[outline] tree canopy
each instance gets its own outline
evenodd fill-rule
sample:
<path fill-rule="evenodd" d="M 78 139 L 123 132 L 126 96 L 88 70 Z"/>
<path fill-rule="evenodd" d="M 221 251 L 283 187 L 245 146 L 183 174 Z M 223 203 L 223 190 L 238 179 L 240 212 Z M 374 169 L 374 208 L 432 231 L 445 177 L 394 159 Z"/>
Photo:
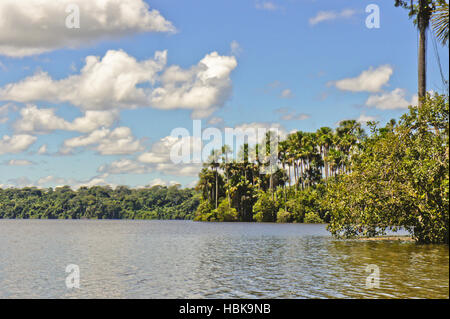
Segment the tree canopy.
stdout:
<path fill-rule="evenodd" d="M 68 186 L 54 188 L 40 189 L 35 187 L 0 189 L 0 218 L 20 218 L 27 219 L 31 218 L 48 219 L 78 219 L 82 218 L 93 219 L 192 219 L 199 202 L 199 195 L 192 189 L 181 189 L 177 186 L 166 187 L 162 186 L 155 186 L 147 188 L 133 189 L 124 186 L 120 186 L 114 189 L 108 186 L 81 187 L 77 190 L 73 190 Z"/>

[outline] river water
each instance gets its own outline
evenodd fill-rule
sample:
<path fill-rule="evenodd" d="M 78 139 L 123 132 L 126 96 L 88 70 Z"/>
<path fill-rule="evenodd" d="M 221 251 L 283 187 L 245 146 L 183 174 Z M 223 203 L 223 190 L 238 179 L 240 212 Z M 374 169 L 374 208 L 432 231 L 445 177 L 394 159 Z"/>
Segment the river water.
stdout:
<path fill-rule="evenodd" d="M 333 239 L 322 225 L 241 223 L 204 223 L 187 221 L 42 220 L 0 220 L 0 298 L 449 298 L 449 250 L 447 245 L 419 245 L 409 242 L 387 241 L 342 241 Z M 66 276 L 73 279 L 77 272 L 66 272 L 66 266 L 78 265 L 80 288 L 66 288 Z M 379 289 L 375 286 L 379 277 Z"/>

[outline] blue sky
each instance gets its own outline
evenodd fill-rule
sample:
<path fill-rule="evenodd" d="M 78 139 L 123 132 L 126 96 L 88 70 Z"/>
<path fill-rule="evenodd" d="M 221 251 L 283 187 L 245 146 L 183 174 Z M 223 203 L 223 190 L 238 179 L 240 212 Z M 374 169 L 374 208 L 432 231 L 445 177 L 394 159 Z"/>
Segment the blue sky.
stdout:
<path fill-rule="evenodd" d="M 137 186 L 176 183 L 189 186 L 195 182 L 198 165 L 174 166 L 168 159 L 169 136 L 173 128 L 182 127 L 192 131 L 193 119 L 201 119 L 203 127 L 276 126 L 286 132 L 294 130 L 314 131 L 322 126 L 334 127 L 342 119 L 377 120 L 383 123 L 406 112 L 407 105 L 414 102 L 417 83 L 417 32 L 405 9 L 394 8 L 393 1 L 327 0 L 216 1 L 132 0 L 130 7 L 123 9 L 117 0 L 110 0 L 110 10 L 104 8 L 101 1 L 62 1 L 58 6 L 49 0 L 47 5 L 36 7 L 37 0 L 5 1 L 0 6 L 0 79 L 0 187 L 27 186 L 51 187 L 67 184 L 72 186 L 105 184 Z M 443 88 L 431 40 L 428 44 L 428 89 L 441 92 Z M 67 29 L 63 22 L 69 14 L 64 9 L 69 2 L 79 4 L 80 28 Z M 365 22 L 368 15 L 365 10 L 369 3 L 380 7 L 380 28 L 367 29 Z M 441 62 L 448 78 L 448 47 L 442 48 L 438 43 Z M 89 55 L 94 66 L 90 71 L 83 71 Z M 166 52 L 166 58 L 157 59 L 155 52 Z M 17 7 L 12 18 L 7 4 Z M 18 29 L 14 21 L 24 21 Z M 194 89 L 203 94 L 191 94 Z"/>

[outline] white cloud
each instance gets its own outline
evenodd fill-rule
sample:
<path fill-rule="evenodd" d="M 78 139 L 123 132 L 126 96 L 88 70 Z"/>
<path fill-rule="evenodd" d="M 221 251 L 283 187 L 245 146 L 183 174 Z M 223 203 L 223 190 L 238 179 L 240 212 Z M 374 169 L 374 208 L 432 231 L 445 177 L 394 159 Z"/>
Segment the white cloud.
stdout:
<path fill-rule="evenodd" d="M 116 185 L 107 181 L 108 174 L 101 174 L 103 175 L 96 176 L 84 181 L 71 178 L 66 178 L 50 175 L 40 178 L 36 181 L 32 181 L 27 177 L 22 177 L 10 179 L 6 182 L 9 184 L 0 184 L 0 188 L 15 187 L 36 187 L 40 188 L 49 187 L 60 187 L 68 185 L 73 189 L 77 189 L 83 186 L 89 187 L 93 186 L 100 185 L 115 187 Z"/>
<path fill-rule="evenodd" d="M 148 173 L 152 171 L 152 169 L 144 164 L 138 162 L 134 160 L 128 159 L 121 159 L 108 164 L 103 165 L 98 168 L 98 172 L 102 173 L 117 174 L 141 174 Z"/>
<path fill-rule="evenodd" d="M 370 95 L 366 102 L 366 106 L 370 107 L 374 107 L 378 109 L 384 110 L 401 109 L 405 109 L 412 105 L 418 105 L 418 99 L 417 94 L 413 96 L 409 102 L 406 98 L 406 89 L 397 88 L 390 92 L 384 92 L 378 95 Z"/>
<path fill-rule="evenodd" d="M 364 71 L 358 76 L 354 78 L 347 78 L 333 82 L 327 83 L 330 85 L 335 85 L 339 89 L 344 91 L 359 92 L 363 92 L 363 91 L 375 93 L 376 92 L 380 92 L 383 86 L 387 84 L 390 78 L 393 73 L 393 68 L 388 65 L 383 65 L 376 68 L 370 67 L 369 69 Z"/>
<path fill-rule="evenodd" d="M 356 122 L 362 123 L 366 123 L 370 121 L 376 121 L 377 117 L 373 116 L 369 116 L 364 114 L 361 114 L 356 120 L 358 121 Z"/>
<path fill-rule="evenodd" d="M 116 51 L 112 50 L 107 52 L 103 58 L 88 56 L 85 65 L 79 74 L 70 76 L 60 80 L 53 80 L 46 72 L 40 72 L 17 83 L 10 83 L 0 89 L 0 100 L 21 102 L 46 101 L 55 103 L 68 102 L 85 110 L 114 110 L 120 108 L 151 107 L 162 109 L 192 109 L 194 117 L 205 117 L 224 104 L 231 92 L 231 82 L 230 75 L 237 65 L 236 57 L 221 56 L 216 52 L 209 53 L 196 65 L 188 69 L 183 69 L 178 66 L 171 66 L 165 69 L 163 73 L 159 74 L 165 67 L 167 59 L 167 52 L 156 52 L 154 58 L 140 62 L 123 51 Z"/>
<path fill-rule="evenodd" d="M 237 131 L 247 132 L 249 133 L 247 137 L 247 142 L 249 146 L 253 146 L 258 143 L 262 142 L 265 137 L 263 133 L 261 137 L 261 132 L 270 131 L 274 133 L 279 135 L 283 139 L 286 135 L 286 131 L 284 127 L 278 123 L 262 122 L 253 122 L 251 123 L 244 123 L 237 125 L 234 129 L 235 133 Z M 239 149 L 241 145 L 234 146 Z"/>
<path fill-rule="evenodd" d="M 256 8 L 261 10 L 274 11 L 280 9 L 281 9 L 281 7 L 270 1 L 257 1 L 255 5 Z"/>
<path fill-rule="evenodd" d="M 28 166 L 33 164 L 32 162 L 27 160 L 21 159 L 12 159 L 6 162 L 5 161 L 5 165 L 12 166 Z"/>
<path fill-rule="evenodd" d="M 48 150 L 46 149 L 48 148 L 47 144 L 44 144 L 39 148 L 37 153 L 40 155 L 44 155 L 47 154 Z"/>
<path fill-rule="evenodd" d="M 121 37 L 132 33 L 145 32 L 176 32 L 172 23 L 164 18 L 159 11 L 150 9 L 148 5 L 142 0 L 63 0 L 53 1 L 31 0 L 1 0 L 0 5 L 0 55 L 19 57 L 37 54 L 67 47 L 72 48 L 88 44 L 99 39 Z M 66 27 L 65 19 L 71 12 L 65 13 L 69 4 L 79 5 L 80 13 L 80 28 L 72 29 Z"/>
<path fill-rule="evenodd" d="M 38 139 L 34 136 L 26 134 L 21 134 L 12 136 L 4 135 L 0 140 L 0 155 L 11 153 L 18 153 L 22 152 L 26 150 Z"/>
<path fill-rule="evenodd" d="M 156 178 L 154 179 L 148 183 L 149 188 L 150 187 L 157 186 L 167 186 L 180 185 L 180 183 L 176 181 L 165 181 L 159 178 Z"/>
<path fill-rule="evenodd" d="M 55 102 L 69 102 L 84 109 L 94 110 L 115 109 L 119 107 L 132 107 L 144 102 L 146 98 L 143 88 L 136 88 L 137 84 L 146 83 L 154 84 L 156 73 L 162 70 L 166 62 L 166 52 L 156 52 L 154 58 L 140 62 L 123 51 L 109 50 L 102 59 L 94 56 L 86 57 L 85 64 L 80 73 L 60 80 L 53 80 L 46 72 L 40 72 L 19 82 L 9 84 L 0 90 L 0 99 L 21 102 L 44 101 Z"/>
<path fill-rule="evenodd" d="M 356 11 L 352 9 L 345 9 L 339 12 L 335 11 L 321 11 L 317 13 L 317 15 L 309 19 L 310 26 L 311 25 L 315 25 L 322 22 L 334 20 L 339 19 L 347 19 L 351 17 L 356 14 Z"/>
<path fill-rule="evenodd" d="M 9 120 L 8 115 L 10 111 L 16 111 L 18 107 L 13 104 L 9 103 L 6 104 L 0 106 L 0 124 L 6 123 Z"/>
<path fill-rule="evenodd" d="M 170 136 L 166 136 L 152 145 L 151 150 L 140 155 L 137 159 L 139 162 L 147 165 L 156 171 L 162 172 L 169 175 L 184 176 L 196 176 L 200 170 L 202 164 L 192 163 L 183 163 L 175 164 L 170 157 L 171 149 L 176 145 L 188 144 L 190 151 L 190 155 L 201 151 L 201 143 L 200 138 L 190 136 L 179 138 Z M 187 162 L 190 159 L 186 159 Z"/>
<path fill-rule="evenodd" d="M 55 187 L 63 186 L 68 185 L 67 180 L 63 178 L 57 177 L 51 175 L 44 177 L 43 177 L 37 180 L 36 184 L 40 186 L 46 185 L 50 185 L 50 184 Z"/>
<path fill-rule="evenodd" d="M 194 110 L 193 115 L 194 118 L 201 118 L 209 116 L 219 107 L 223 105 L 228 98 L 231 92 L 231 83 L 230 74 L 237 66 L 236 57 L 220 56 L 216 51 L 207 55 L 195 66 L 188 70 L 184 70 L 177 66 L 172 66 L 166 69 L 161 78 L 162 85 L 153 90 L 150 99 L 150 103 L 154 106 L 161 109 L 172 109 L 181 108 Z"/>
<path fill-rule="evenodd" d="M 50 108 L 40 109 L 33 105 L 27 105 L 26 107 L 21 109 L 20 112 L 21 117 L 13 124 L 13 128 L 18 132 L 37 133 L 48 133 L 57 130 L 61 130 L 74 131 L 86 133 L 91 132 L 99 128 L 112 126 L 119 116 L 118 111 L 86 111 L 82 117 L 75 118 L 72 122 L 69 122 L 55 114 L 55 109 Z"/>
<path fill-rule="evenodd" d="M 74 184 L 70 183 L 69 185 L 70 185 L 75 189 L 77 189 L 81 187 L 85 187 L 102 186 L 109 186 L 113 188 L 115 188 L 117 185 L 106 180 L 106 177 L 108 177 L 108 174 L 105 174 L 101 176 L 96 176 L 86 181 L 78 181 Z"/>
<path fill-rule="evenodd" d="M 102 128 L 87 135 L 73 138 L 65 140 L 61 149 L 60 152 L 64 154 L 68 154 L 74 149 L 81 147 L 88 147 L 95 150 L 102 155 L 121 155 L 132 154 L 143 150 L 143 147 L 140 141 L 135 139 L 129 127 L 119 127 L 113 130 Z"/>
<path fill-rule="evenodd" d="M 31 187 L 35 186 L 29 178 L 25 177 L 21 177 L 17 178 L 9 179 L 7 182 L 7 184 L 0 184 L 0 188 L 8 188 L 21 187 L 19 188 L 27 187 Z"/>
<path fill-rule="evenodd" d="M 165 174 L 177 176 L 197 176 L 201 168 L 201 164 L 193 163 L 183 163 L 175 164 L 170 157 L 170 153 L 173 146 L 178 143 L 188 143 L 192 154 L 194 151 L 197 152 L 201 151 L 200 146 L 200 141 L 196 138 L 188 136 L 181 139 L 181 142 L 178 138 L 170 136 L 166 136 L 153 144 L 150 150 L 141 154 L 135 159 L 121 159 L 106 165 L 99 167 L 98 172 L 112 174 L 142 174 L 156 171 Z"/>
<path fill-rule="evenodd" d="M 213 125 L 222 125 L 224 123 L 224 119 L 220 117 L 212 117 L 208 120 L 208 124 Z"/>
<path fill-rule="evenodd" d="M 281 97 L 284 98 L 292 98 L 293 96 L 293 94 L 291 90 L 289 89 L 284 89 L 281 93 Z"/>
<path fill-rule="evenodd" d="M 242 52 L 243 50 L 241 46 L 237 41 L 233 40 L 230 45 L 231 50 L 231 54 L 234 56 L 239 56 Z"/>

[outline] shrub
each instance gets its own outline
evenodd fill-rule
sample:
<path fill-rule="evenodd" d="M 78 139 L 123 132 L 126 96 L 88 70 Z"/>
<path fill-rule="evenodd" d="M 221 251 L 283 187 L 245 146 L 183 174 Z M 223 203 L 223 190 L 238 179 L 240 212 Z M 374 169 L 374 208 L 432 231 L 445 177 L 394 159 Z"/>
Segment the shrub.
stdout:
<path fill-rule="evenodd" d="M 304 223 L 313 224 L 318 224 L 323 223 L 323 221 L 318 214 L 313 212 L 309 212 L 308 214 L 307 212 L 304 218 Z"/>
<path fill-rule="evenodd" d="M 223 199 L 225 200 L 222 200 L 217 209 L 214 211 L 216 216 L 217 221 L 221 221 L 228 222 L 237 221 L 238 219 L 238 215 L 237 210 L 231 207 L 227 199 Z"/>
<path fill-rule="evenodd" d="M 287 223 L 292 222 L 292 215 L 290 212 L 283 210 L 285 209 L 280 209 L 277 214 L 277 222 L 280 223 Z"/>
<path fill-rule="evenodd" d="M 259 198 L 253 207 L 254 216 L 253 217 L 255 221 L 262 222 L 276 222 L 276 212 L 278 211 L 270 193 L 261 193 Z"/>

